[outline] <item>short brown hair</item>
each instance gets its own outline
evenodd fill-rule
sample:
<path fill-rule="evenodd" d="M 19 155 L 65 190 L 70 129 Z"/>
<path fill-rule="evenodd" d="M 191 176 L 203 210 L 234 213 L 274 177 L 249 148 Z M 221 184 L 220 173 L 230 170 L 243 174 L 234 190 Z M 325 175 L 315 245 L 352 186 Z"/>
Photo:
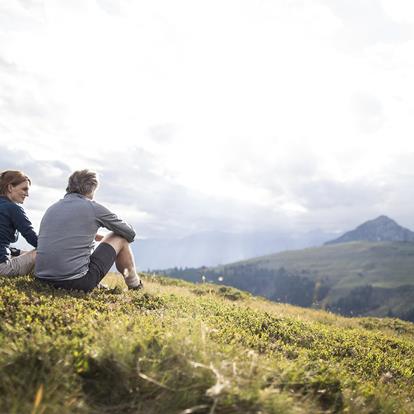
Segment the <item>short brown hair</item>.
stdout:
<path fill-rule="evenodd" d="M 9 185 L 16 186 L 26 181 L 28 181 L 31 186 L 31 181 L 29 177 L 25 175 L 22 171 L 14 170 L 4 170 L 0 175 L 0 195 L 5 195 L 7 194 L 7 190 Z"/>
<path fill-rule="evenodd" d="M 96 173 L 87 169 L 82 169 L 84 170 L 79 170 L 74 172 L 69 178 L 68 183 L 66 190 L 67 193 L 78 193 L 82 195 L 87 195 L 93 192 L 98 186 L 98 181 Z"/>

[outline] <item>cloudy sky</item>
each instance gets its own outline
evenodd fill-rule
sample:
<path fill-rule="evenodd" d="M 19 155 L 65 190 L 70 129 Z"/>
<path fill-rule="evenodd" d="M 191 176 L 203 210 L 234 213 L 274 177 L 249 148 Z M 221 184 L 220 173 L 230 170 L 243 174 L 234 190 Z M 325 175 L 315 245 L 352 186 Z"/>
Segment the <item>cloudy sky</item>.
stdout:
<path fill-rule="evenodd" d="M 63 195 L 69 173 L 77 168 L 92 168 L 99 172 L 102 184 L 96 198 L 135 226 L 140 237 L 180 237 L 203 231 L 247 232 L 252 230 L 343 231 L 384 213 L 414 230 L 414 3 L 410 0 L 152 0 L 4 0 L 0 1 L 0 169 L 23 169 L 33 180 L 31 195 L 24 207 L 37 227 L 44 209 Z"/>

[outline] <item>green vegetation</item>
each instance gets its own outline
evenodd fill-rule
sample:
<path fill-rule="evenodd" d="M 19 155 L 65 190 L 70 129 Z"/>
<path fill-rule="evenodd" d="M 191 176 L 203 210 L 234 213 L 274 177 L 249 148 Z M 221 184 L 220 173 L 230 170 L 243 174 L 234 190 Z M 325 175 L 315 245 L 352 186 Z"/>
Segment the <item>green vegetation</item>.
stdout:
<path fill-rule="evenodd" d="M 313 274 L 314 279 L 325 277 L 338 288 L 351 288 L 369 284 L 375 287 L 392 288 L 407 284 L 414 285 L 414 243 L 402 242 L 351 242 L 339 244 L 329 245 L 320 247 L 294 251 L 290 251 L 264 256 L 224 266 L 231 267 L 243 265 L 254 265 L 261 268 L 274 270 L 284 266 L 287 270 L 304 271 Z M 216 269 L 220 271 L 224 267 Z"/>
<path fill-rule="evenodd" d="M 230 287 L 205 284 L 195 284 L 167 278 L 144 276 L 145 291 L 125 291 L 123 282 L 113 274 L 104 281 L 111 286 L 110 290 L 96 290 L 90 294 L 53 289 L 28 277 L 10 278 L 0 277 L 0 413 L 131 413 L 160 414 L 223 413 L 414 413 L 414 324 L 394 319 L 360 318 L 351 319 L 320 311 L 273 303 Z"/>
<path fill-rule="evenodd" d="M 333 311 L 348 316 L 362 315 L 381 316 L 393 316 L 414 322 L 414 242 L 350 242 L 294 251 L 288 251 L 203 270 L 208 280 L 223 283 L 274 300 L 306 307 L 316 307 Z M 201 269 L 169 269 L 168 275 L 193 281 L 200 280 Z"/>

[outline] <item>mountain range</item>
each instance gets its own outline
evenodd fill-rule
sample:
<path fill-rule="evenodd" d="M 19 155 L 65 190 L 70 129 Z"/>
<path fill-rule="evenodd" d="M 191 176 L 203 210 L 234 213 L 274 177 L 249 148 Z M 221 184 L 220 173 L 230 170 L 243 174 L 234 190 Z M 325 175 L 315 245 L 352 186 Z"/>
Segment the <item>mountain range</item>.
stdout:
<path fill-rule="evenodd" d="M 132 246 L 138 266 L 141 270 L 158 269 L 166 269 L 176 267 L 189 267 L 216 266 L 289 250 L 298 250 L 310 247 L 354 241 L 405 241 L 414 242 L 414 232 L 402 227 L 389 217 L 383 215 L 362 224 L 355 229 L 345 233 L 338 238 L 336 234 L 323 231 L 318 229 L 308 232 L 294 232 L 280 229 L 264 232 L 233 233 L 217 231 L 201 232 L 177 239 L 157 238 L 139 239 Z"/>
<path fill-rule="evenodd" d="M 394 316 L 414 322 L 414 244 L 411 240 L 413 232 L 400 226 L 393 220 L 385 216 L 381 216 L 362 224 L 355 229 L 321 246 L 275 253 L 215 267 L 196 269 L 171 269 L 166 272 L 170 276 L 182 278 L 193 281 L 200 281 L 202 277 L 215 283 L 226 284 L 275 301 L 284 302 L 307 307 L 323 308 L 346 315 Z"/>
<path fill-rule="evenodd" d="M 215 266 L 286 250 L 299 249 L 319 245 L 333 238 L 335 234 L 325 232 L 321 230 L 314 230 L 309 232 L 295 233 L 288 231 L 278 231 L 239 233 L 221 232 L 217 231 L 201 232 L 178 239 L 158 238 L 140 239 L 131 245 L 137 264 L 141 270 L 155 269 L 165 269 L 175 267 L 190 267 Z"/>

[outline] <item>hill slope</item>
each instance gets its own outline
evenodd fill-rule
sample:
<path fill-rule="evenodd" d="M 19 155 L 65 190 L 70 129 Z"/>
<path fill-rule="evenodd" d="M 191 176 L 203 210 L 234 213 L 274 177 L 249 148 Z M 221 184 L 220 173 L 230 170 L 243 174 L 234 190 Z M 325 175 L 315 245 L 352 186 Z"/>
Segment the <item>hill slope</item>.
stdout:
<path fill-rule="evenodd" d="M 414 321 L 414 243 L 394 242 L 350 242 L 300 250 L 283 252 L 251 259 L 209 269 L 204 271 L 209 280 L 233 286 L 273 300 L 309 307 L 314 306 L 326 308 L 347 315 L 397 316 L 404 319 Z M 169 271 L 170 276 L 199 281 L 199 272 L 195 269 Z"/>
<path fill-rule="evenodd" d="M 414 324 L 393 319 L 356 318 L 348 319 L 324 312 L 271 303 L 228 287 L 211 285 L 196 285 L 169 279 L 145 277 L 145 292 L 123 292 L 121 280 L 111 276 L 106 279 L 114 288 L 110 291 L 96 291 L 90 294 L 51 289 L 27 277 L 11 278 L 0 277 L 0 412 L 17 413 L 144 413 L 148 414 L 235 413 L 339 413 L 344 412 L 373 413 L 414 412 Z"/>
<path fill-rule="evenodd" d="M 281 267 L 299 272 L 305 272 L 309 277 L 314 279 L 327 278 L 337 289 L 350 288 L 364 284 L 371 284 L 376 287 L 395 287 L 405 284 L 414 284 L 414 243 L 392 242 L 351 242 L 344 244 L 336 244 L 307 249 L 283 252 L 242 261 L 215 268 L 217 271 L 242 266 L 253 266 L 264 269 L 275 270 Z"/>

